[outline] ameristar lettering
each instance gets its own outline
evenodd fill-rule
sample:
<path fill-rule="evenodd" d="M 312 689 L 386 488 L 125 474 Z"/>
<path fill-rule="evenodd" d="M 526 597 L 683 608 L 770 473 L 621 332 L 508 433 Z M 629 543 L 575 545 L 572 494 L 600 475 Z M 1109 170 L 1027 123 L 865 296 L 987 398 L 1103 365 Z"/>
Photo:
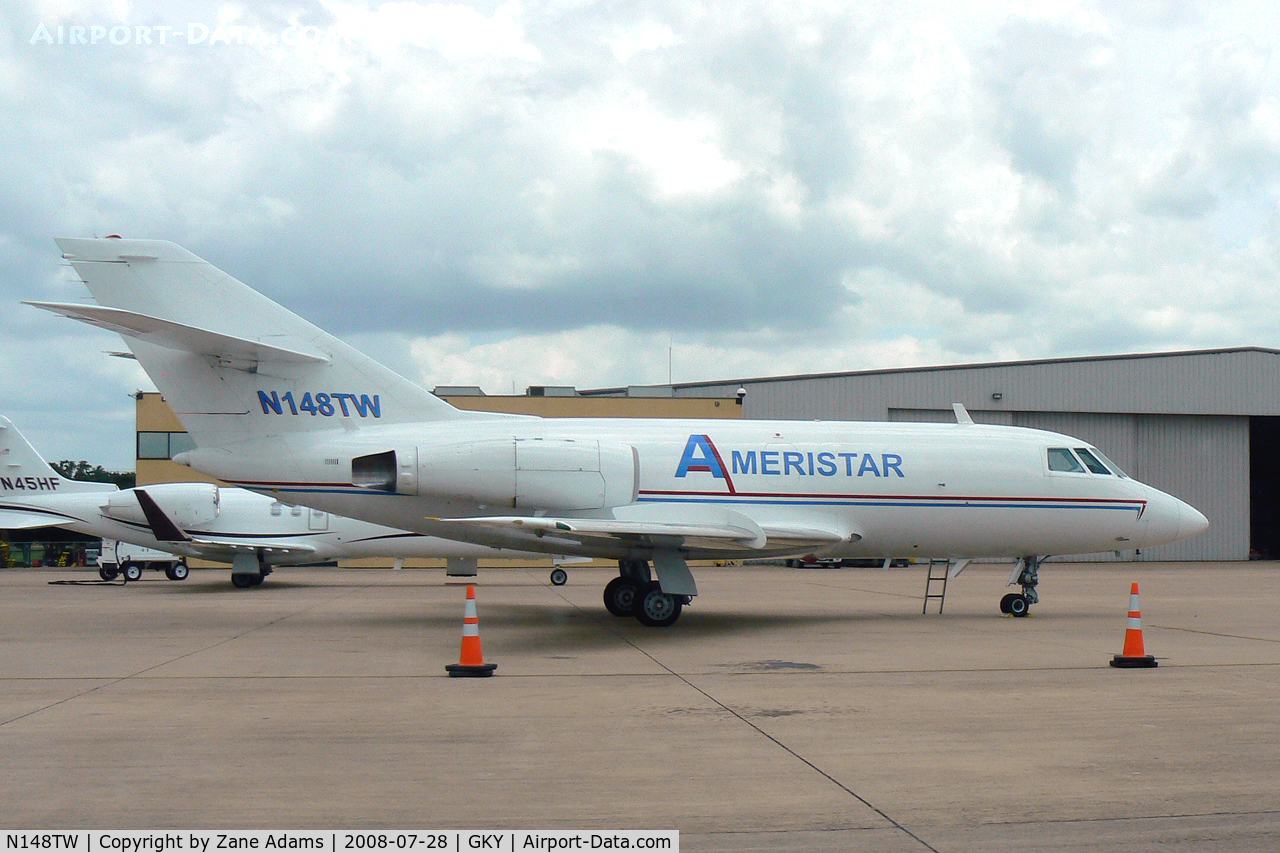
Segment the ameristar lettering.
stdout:
<path fill-rule="evenodd" d="M 381 405 L 379 395 L 357 394 L 352 393 L 320 392 L 313 396 L 311 392 L 305 392 L 296 402 L 292 390 L 283 394 L 273 391 L 269 395 L 260 389 L 258 393 L 263 414 L 290 415 L 308 414 L 314 416 L 333 417 L 340 408 L 342 416 L 350 418 L 352 410 L 362 418 L 381 418 Z"/>
<path fill-rule="evenodd" d="M 761 448 L 749 450 L 730 450 L 731 474 L 791 476 L 856 477 L 904 477 L 902 456 L 894 453 L 869 453 L 846 451 L 778 450 Z M 723 457 L 708 435 L 690 435 L 675 474 L 679 478 L 684 478 L 691 472 L 706 472 L 719 479 L 729 481 Z"/>

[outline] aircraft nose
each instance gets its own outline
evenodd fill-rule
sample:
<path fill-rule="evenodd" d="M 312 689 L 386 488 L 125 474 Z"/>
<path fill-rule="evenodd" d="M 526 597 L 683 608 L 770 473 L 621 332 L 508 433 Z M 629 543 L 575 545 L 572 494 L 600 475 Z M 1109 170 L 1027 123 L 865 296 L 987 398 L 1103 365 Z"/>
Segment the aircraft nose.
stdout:
<path fill-rule="evenodd" d="M 1179 516 L 1178 535 L 1179 540 L 1190 538 L 1206 531 L 1210 525 L 1208 519 L 1198 510 L 1182 501 L 1178 501 L 1178 512 Z"/>

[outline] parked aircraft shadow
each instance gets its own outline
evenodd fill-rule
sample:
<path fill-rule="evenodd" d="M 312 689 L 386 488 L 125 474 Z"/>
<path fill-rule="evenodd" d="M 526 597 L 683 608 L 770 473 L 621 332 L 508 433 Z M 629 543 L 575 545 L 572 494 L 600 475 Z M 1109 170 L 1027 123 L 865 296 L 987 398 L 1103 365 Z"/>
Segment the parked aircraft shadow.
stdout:
<path fill-rule="evenodd" d="M 687 610 L 676 625 L 666 628 L 649 628 L 630 618 L 613 617 L 603 609 L 580 609 L 557 605 L 481 603 L 479 609 L 482 635 L 492 638 L 517 638 L 522 647 L 553 652 L 569 652 L 616 647 L 628 643 L 649 648 L 668 644 L 773 632 L 810 633 L 821 630 L 857 630 L 858 626 L 904 624 L 910 619 L 921 620 L 920 614 L 853 613 L 838 615 L 810 615 L 728 611 L 702 612 Z M 446 612 L 437 605 L 421 613 L 394 613 L 344 612 L 338 607 L 308 614 L 307 620 L 328 630 L 347 631 L 376 626 L 409 634 L 428 629 L 462 630 L 462 607 Z"/>

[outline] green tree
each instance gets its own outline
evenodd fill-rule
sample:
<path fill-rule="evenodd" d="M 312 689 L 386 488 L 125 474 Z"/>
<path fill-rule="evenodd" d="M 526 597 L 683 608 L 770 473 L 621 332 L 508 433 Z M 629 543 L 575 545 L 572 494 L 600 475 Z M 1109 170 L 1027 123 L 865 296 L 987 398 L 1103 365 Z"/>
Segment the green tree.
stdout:
<path fill-rule="evenodd" d="M 119 472 L 106 470 L 100 465 L 92 466 L 87 460 L 61 460 L 50 464 L 52 468 L 64 477 L 74 480 L 94 482 L 106 482 L 113 483 L 122 489 L 133 488 L 136 484 L 136 474 L 132 472 Z"/>

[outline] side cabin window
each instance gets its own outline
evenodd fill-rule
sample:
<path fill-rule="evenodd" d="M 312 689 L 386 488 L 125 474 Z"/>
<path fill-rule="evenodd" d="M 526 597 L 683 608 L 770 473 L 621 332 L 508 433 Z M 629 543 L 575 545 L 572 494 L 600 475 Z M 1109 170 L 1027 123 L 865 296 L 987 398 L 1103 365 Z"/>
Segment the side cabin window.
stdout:
<path fill-rule="evenodd" d="M 270 512 L 271 516 L 281 516 L 282 512 L 282 504 L 277 501 L 270 504 Z"/>
<path fill-rule="evenodd" d="M 295 505 L 291 507 L 291 515 L 295 517 L 301 517 L 302 513 L 302 507 Z"/>
<path fill-rule="evenodd" d="M 1047 448 L 1049 471 L 1076 473 L 1086 473 L 1084 468 L 1068 448 Z"/>
<path fill-rule="evenodd" d="M 1111 471 L 1092 453 L 1086 448 L 1075 448 L 1075 452 L 1093 474 L 1111 475 Z"/>

